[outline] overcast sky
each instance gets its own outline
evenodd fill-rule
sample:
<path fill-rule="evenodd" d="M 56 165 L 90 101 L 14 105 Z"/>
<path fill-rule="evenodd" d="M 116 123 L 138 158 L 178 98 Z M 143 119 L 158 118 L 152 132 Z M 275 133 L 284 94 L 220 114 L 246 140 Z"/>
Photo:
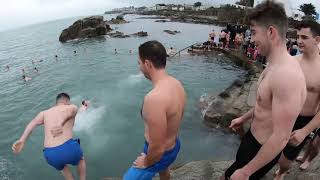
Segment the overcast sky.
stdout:
<path fill-rule="evenodd" d="M 157 3 L 188 3 L 192 4 L 197 1 L 203 2 L 201 3 L 205 4 L 216 5 L 220 3 L 224 4 L 237 2 L 235 0 L 0 0 L 0 31 L 1 31 L 26 25 L 31 24 L 69 17 L 79 16 L 84 15 L 89 15 L 102 14 L 104 11 L 113 9 L 114 8 L 132 5 L 135 6 L 143 6 L 141 5 L 151 6 Z M 318 12 L 320 12 L 320 0 L 278 0 L 286 3 L 288 7 L 297 8 L 301 4 L 308 2 L 313 3 L 316 7 Z"/>

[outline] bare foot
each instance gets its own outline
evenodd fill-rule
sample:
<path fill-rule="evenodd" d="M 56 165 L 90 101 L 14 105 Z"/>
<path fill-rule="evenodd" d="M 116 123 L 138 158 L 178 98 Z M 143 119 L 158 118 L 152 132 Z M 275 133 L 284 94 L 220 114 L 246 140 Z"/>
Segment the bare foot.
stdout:
<path fill-rule="evenodd" d="M 298 156 L 296 159 L 297 162 L 303 163 L 305 160 L 304 161 L 304 156 Z"/>
<path fill-rule="evenodd" d="M 280 169 L 279 169 L 275 172 L 274 176 L 274 179 L 272 180 L 282 180 L 285 174 L 285 173 L 280 175 L 279 173 Z"/>
<path fill-rule="evenodd" d="M 310 166 L 310 162 L 308 161 L 306 161 L 302 163 L 299 168 L 300 168 L 300 170 L 304 171 L 305 170 Z"/>

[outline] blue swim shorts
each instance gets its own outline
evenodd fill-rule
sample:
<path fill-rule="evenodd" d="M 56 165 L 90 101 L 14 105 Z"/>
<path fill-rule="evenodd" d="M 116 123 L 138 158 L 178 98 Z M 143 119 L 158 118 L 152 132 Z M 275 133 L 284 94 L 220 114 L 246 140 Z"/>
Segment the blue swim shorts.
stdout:
<path fill-rule="evenodd" d="M 158 173 L 165 170 L 175 161 L 180 150 L 180 140 L 178 139 L 176 139 L 176 143 L 174 148 L 170 150 L 165 152 L 159 162 L 158 162 L 151 166 L 144 169 L 140 169 L 133 167 L 129 168 L 129 169 L 126 173 L 123 178 L 125 180 L 152 180 L 153 177 Z M 145 142 L 144 149 L 144 153 L 147 154 L 148 150 L 148 144 L 149 143 Z"/>
<path fill-rule="evenodd" d="M 83 156 L 83 152 L 80 146 L 80 140 L 78 139 L 70 139 L 63 144 L 55 147 L 45 148 L 43 151 L 44 156 L 47 161 L 48 164 L 52 166 L 56 169 L 60 171 L 68 164 L 75 165 L 73 166 L 78 165 L 79 161 L 81 160 Z"/>

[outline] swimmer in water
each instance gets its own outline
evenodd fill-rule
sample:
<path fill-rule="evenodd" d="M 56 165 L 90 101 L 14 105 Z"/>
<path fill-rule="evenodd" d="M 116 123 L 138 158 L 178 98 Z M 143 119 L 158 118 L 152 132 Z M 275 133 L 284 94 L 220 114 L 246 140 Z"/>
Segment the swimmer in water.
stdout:
<path fill-rule="evenodd" d="M 84 112 L 85 111 L 89 108 L 90 103 L 91 102 L 87 100 L 83 100 L 81 106 L 78 111 L 80 112 Z"/>

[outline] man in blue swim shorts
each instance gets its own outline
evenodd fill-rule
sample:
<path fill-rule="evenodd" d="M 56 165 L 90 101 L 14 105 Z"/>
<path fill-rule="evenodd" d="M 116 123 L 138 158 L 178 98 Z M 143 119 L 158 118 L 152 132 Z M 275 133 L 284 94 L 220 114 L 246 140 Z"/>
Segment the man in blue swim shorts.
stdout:
<path fill-rule="evenodd" d="M 143 117 L 145 126 L 145 131 L 144 135 L 146 140 L 143 152 L 134 162 L 132 167 L 127 171 L 123 178 L 126 180 L 151 180 L 158 172 L 161 180 L 169 180 L 170 176 L 169 167 L 176 159 L 180 149 L 180 141 L 178 138 L 178 134 L 181 121 L 183 117 L 186 100 L 186 95 L 182 84 L 175 78 L 167 74 L 165 70 L 166 62 L 166 50 L 162 44 L 156 41 L 149 41 L 139 46 L 139 59 L 138 63 L 140 69 L 146 78 L 152 81 L 153 89 L 145 96 L 143 106 L 141 110 L 141 116 Z"/>
<path fill-rule="evenodd" d="M 56 105 L 49 109 L 41 112 L 28 124 L 19 140 L 18 140 L 13 144 L 12 149 L 15 154 L 17 154 L 21 152 L 23 148 L 26 141 L 34 128 L 41 125 L 44 125 L 45 138 L 44 141 L 44 151 L 43 149 L 44 156 L 47 161 L 47 163 L 59 171 L 61 171 L 63 175 L 66 180 L 74 180 L 72 173 L 67 165 L 69 164 L 77 166 L 79 174 L 80 180 L 86 180 L 86 166 L 82 150 L 80 146 L 80 141 L 73 139 L 73 132 L 72 130 L 74 125 L 75 117 L 77 113 L 77 106 L 70 104 L 70 99 L 69 95 L 65 93 L 62 93 L 57 96 L 56 101 Z"/>

